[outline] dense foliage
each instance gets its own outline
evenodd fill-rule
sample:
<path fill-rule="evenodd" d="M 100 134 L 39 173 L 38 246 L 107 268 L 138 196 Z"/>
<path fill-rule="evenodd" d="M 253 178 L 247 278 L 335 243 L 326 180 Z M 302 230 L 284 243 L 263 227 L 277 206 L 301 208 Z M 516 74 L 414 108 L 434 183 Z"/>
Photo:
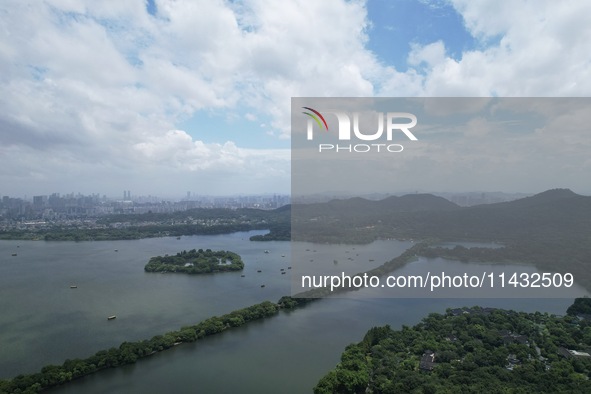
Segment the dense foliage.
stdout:
<path fill-rule="evenodd" d="M 0 380 L 0 394 L 11 393 L 36 393 L 44 389 L 62 384 L 85 376 L 107 368 L 112 368 L 133 363 L 142 358 L 183 343 L 194 342 L 206 336 L 213 335 L 232 328 L 241 326 L 251 321 L 263 319 L 276 315 L 280 309 L 293 309 L 312 300 L 296 299 L 287 296 L 281 298 L 277 304 L 267 301 L 220 316 L 211 317 L 195 325 L 183 327 L 179 330 L 156 336 L 148 340 L 122 343 L 119 347 L 101 351 L 85 359 L 66 360 L 61 366 L 55 365 L 44 366 L 39 373 L 27 375 L 20 375 L 10 380 Z"/>
<path fill-rule="evenodd" d="M 238 254 L 228 251 L 213 251 L 209 249 L 204 250 L 191 249 L 193 250 L 179 252 L 174 256 L 157 256 L 151 258 L 144 268 L 146 272 L 178 272 L 190 274 L 197 274 L 243 270 L 244 264 Z"/>
<path fill-rule="evenodd" d="M 251 241 L 291 241 L 291 229 L 289 223 L 277 223 L 269 226 L 269 233 L 261 235 L 255 235 L 250 237 Z"/>
<path fill-rule="evenodd" d="M 211 235 L 254 230 L 270 229 L 270 234 L 260 239 L 255 236 L 253 240 L 265 240 L 275 238 L 275 240 L 289 240 L 290 210 L 288 206 L 272 210 L 246 209 L 211 209 L 201 208 L 170 213 L 121 214 L 107 216 L 97 220 L 93 226 L 85 225 L 65 225 L 57 223 L 41 229 L 29 229 L 0 231 L 0 239 L 39 240 L 53 241 L 124 240 L 171 236 L 196 235 Z"/>
<path fill-rule="evenodd" d="M 412 328 L 403 326 L 401 330 L 393 330 L 388 326 L 371 328 L 361 343 L 350 345 L 346 348 L 337 367 L 322 378 L 314 389 L 315 393 L 503 393 L 557 392 L 584 393 L 591 392 L 591 357 L 571 355 L 566 349 L 584 351 L 591 348 L 591 321 L 569 316 L 559 317 L 537 312 L 532 314 L 488 308 L 475 307 L 450 310 L 444 315 L 433 313 Z"/>
<path fill-rule="evenodd" d="M 577 298 L 573 304 L 567 309 L 567 314 L 573 316 L 580 316 L 591 317 L 591 298 L 586 297 L 584 298 Z"/>

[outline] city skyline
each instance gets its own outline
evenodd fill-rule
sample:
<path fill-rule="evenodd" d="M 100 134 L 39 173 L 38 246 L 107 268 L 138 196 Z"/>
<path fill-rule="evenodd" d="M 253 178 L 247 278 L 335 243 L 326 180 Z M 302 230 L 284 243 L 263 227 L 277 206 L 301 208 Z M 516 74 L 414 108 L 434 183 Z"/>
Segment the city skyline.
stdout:
<path fill-rule="evenodd" d="M 105 199 L 116 201 L 136 200 L 149 199 L 167 201 L 195 201 L 199 199 L 224 198 L 244 198 L 259 197 L 282 196 L 289 196 L 289 194 L 279 193 L 264 193 L 252 194 L 240 193 L 228 195 L 202 194 L 194 192 L 177 193 L 168 195 L 148 194 L 133 194 L 131 190 L 122 190 L 119 196 L 115 195 L 111 195 L 99 192 L 85 194 L 78 191 L 39 193 L 19 195 L 12 195 L 0 192 L 0 198 L 5 197 L 32 201 L 37 197 L 42 197 L 46 198 L 50 197 L 67 198 L 96 197 L 94 198 Z"/>
<path fill-rule="evenodd" d="M 37 2 L 10 0 L 0 4 L 0 120 L 0 180 L 3 195 L 40 195 L 56 190 L 119 195 L 124 189 L 140 195 L 159 194 L 182 195 L 188 190 L 210 195 L 290 193 L 290 101 L 292 97 L 585 97 L 591 92 L 588 43 L 591 29 L 585 17 L 591 12 L 590 2 L 433 0 L 286 2 L 255 0 L 242 2 L 143 0 L 120 2 L 51 1 Z M 587 159 L 573 164 L 570 157 L 571 179 L 566 179 L 561 171 L 543 173 L 544 184 L 509 180 L 499 191 L 533 193 L 552 187 L 568 187 L 579 193 L 591 193 L 591 189 L 577 174 L 588 174 L 591 164 Z M 441 185 L 427 183 L 390 190 L 394 194 L 410 189 L 449 191 L 496 191 L 500 187 L 465 179 L 444 190 Z M 434 171 L 456 160 L 442 148 L 430 157 L 424 171 Z M 571 139 L 579 150 L 591 149 L 583 122 Z M 527 152 L 519 159 L 530 164 L 521 171 L 536 171 L 537 152 Z M 495 162 L 480 163 L 483 173 L 495 172 Z M 552 137 L 543 134 L 544 143 L 552 143 Z M 536 138 L 536 130 L 530 130 L 529 138 Z M 434 138 L 444 139 L 444 134 L 433 133 Z"/>

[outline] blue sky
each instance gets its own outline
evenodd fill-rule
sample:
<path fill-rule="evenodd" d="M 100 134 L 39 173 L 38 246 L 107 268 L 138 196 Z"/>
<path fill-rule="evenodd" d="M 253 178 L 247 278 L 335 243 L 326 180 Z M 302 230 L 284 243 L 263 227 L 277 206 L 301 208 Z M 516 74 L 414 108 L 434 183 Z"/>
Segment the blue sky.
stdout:
<path fill-rule="evenodd" d="M 390 1 L 386 0 L 373 0 L 367 2 L 368 18 L 371 23 L 368 33 L 369 39 L 367 47 L 375 53 L 380 61 L 393 66 L 400 71 L 404 71 L 408 69 L 407 59 L 413 45 L 424 45 L 439 41 L 446 43 L 447 55 L 457 60 L 461 57 L 462 52 L 473 49 L 478 45 L 478 41 L 467 31 L 462 17 L 450 3 L 409 0 Z"/>
<path fill-rule="evenodd" d="M 459 61 L 464 51 L 479 47 L 484 48 L 495 43 L 491 40 L 479 41 L 467 31 L 462 17 L 451 4 L 443 1 L 392 0 L 369 0 L 366 4 L 368 26 L 365 31 L 367 38 L 365 47 L 375 55 L 377 60 L 385 65 L 391 66 L 402 72 L 409 70 L 408 58 L 413 46 L 421 46 L 440 41 L 445 43 L 447 55 Z M 262 113 L 257 113 L 257 108 L 239 108 L 237 112 L 228 114 L 224 111 L 214 111 L 208 110 L 198 111 L 192 116 L 180 122 L 178 126 L 193 136 L 207 142 L 215 142 L 221 140 L 232 140 L 247 148 L 268 148 L 272 147 L 289 148 L 290 144 L 289 139 L 281 138 L 268 138 L 270 119 Z M 150 13 L 155 14 L 154 1 L 148 1 L 147 8 Z M 246 114 L 257 114 L 257 121 L 244 118 Z M 419 64 L 414 69 L 424 74 L 424 64 Z"/>
<path fill-rule="evenodd" d="M 462 0 L 326 0 L 321 2 L 258 0 L 130 0 L 122 2 L 100 2 L 85 0 L 12 0 L 0 2 L 0 181 L 7 195 L 31 195 L 70 191 L 119 195 L 123 189 L 139 194 L 183 195 L 189 190 L 198 194 L 258 194 L 290 191 L 290 97 L 551 97 L 588 96 L 591 91 L 591 28 L 588 22 L 591 3 L 578 1 Z M 435 165 L 451 161 L 447 150 L 433 150 L 429 158 Z M 513 184 L 506 191 L 530 192 L 542 186 Z M 466 184 L 457 188 L 469 191 L 486 189 L 486 185 Z M 588 148 L 588 139 L 579 137 L 579 148 Z M 572 163 L 568 165 L 586 168 L 590 163 Z M 558 182 L 549 178 L 548 185 Z"/>

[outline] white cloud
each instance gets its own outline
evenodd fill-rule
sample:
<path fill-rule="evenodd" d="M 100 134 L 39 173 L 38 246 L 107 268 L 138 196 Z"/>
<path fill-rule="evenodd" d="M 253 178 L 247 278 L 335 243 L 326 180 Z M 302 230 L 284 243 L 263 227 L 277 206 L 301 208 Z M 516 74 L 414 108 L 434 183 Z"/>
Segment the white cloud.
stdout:
<path fill-rule="evenodd" d="M 408 64 L 415 66 L 420 66 L 423 62 L 430 66 L 440 63 L 445 60 L 445 47 L 443 41 L 438 41 L 424 46 L 420 46 L 415 44 L 411 45 L 411 51 L 408 57 Z"/>
<path fill-rule="evenodd" d="M 479 1 L 453 0 L 453 4 L 464 18 L 467 27 L 473 35 L 484 40 L 500 36 L 499 44 L 480 50 L 464 52 L 460 61 L 455 61 L 450 58 L 442 59 L 424 79 L 425 95 L 443 96 L 447 95 L 486 96 L 493 95 L 506 96 L 585 96 L 591 92 L 591 57 L 588 46 L 591 35 L 591 25 L 585 21 L 591 10 L 591 3 L 572 1 L 559 2 L 547 1 Z"/>
<path fill-rule="evenodd" d="M 53 174 L 77 174 L 75 167 L 89 174 L 96 170 L 104 181 L 97 189 L 131 176 L 152 182 L 156 173 L 166 177 L 166 171 L 196 175 L 190 182 L 201 182 L 197 175 L 219 171 L 265 178 L 276 167 L 281 175 L 289 165 L 288 151 L 246 150 L 227 140 L 208 145 L 176 127 L 200 109 L 244 113 L 247 121 L 265 120 L 260 136 L 289 139 L 291 96 L 584 96 L 591 92 L 591 57 L 588 47 L 591 37 L 587 16 L 591 13 L 591 3 L 576 1 L 452 1 L 472 34 L 483 42 L 483 48 L 465 52 L 456 60 L 446 55 L 446 43 L 440 40 L 424 46 L 415 45 L 408 56 L 409 70 L 402 72 L 380 62 L 368 48 L 366 31 L 371 24 L 363 1 L 326 0 L 322 2 L 255 0 L 238 3 L 218 1 L 157 1 L 157 16 L 148 15 L 143 0 L 118 1 L 48 0 L 44 2 L 11 0 L 0 3 L 0 139 L 2 157 L 0 182 L 13 181 L 15 174 L 49 180 Z M 288 173 L 281 181 L 288 185 Z"/>

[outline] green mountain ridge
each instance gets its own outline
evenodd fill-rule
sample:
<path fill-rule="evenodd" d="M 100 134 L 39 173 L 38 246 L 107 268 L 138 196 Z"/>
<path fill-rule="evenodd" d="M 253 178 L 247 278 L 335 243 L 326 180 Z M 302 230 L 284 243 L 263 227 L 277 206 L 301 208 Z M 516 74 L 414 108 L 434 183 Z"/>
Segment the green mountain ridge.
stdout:
<path fill-rule="evenodd" d="M 372 201 L 359 198 L 344 200 L 336 200 L 326 203 L 292 206 L 292 224 L 295 228 L 296 237 L 303 234 L 310 234 L 321 237 L 330 232 L 331 224 L 337 224 L 342 235 L 345 227 L 349 235 L 353 235 L 361 227 L 374 226 L 373 239 L 388 237 L 402 238 L 415 237 L 421 238 L 432 237 L 444 239 L 496 241 L 514 241 L 518 239 L 556 239 L 567 238 L 588 239 L 591 232 L 591 197 L 578 195 L 568 189 L 553 189 L 528 197 L 514 201 L 466 207 L 460 207 L 442 198 L 427 194 L 408 195 L 400 197 L 391 197 L 378 201 Z"/>

